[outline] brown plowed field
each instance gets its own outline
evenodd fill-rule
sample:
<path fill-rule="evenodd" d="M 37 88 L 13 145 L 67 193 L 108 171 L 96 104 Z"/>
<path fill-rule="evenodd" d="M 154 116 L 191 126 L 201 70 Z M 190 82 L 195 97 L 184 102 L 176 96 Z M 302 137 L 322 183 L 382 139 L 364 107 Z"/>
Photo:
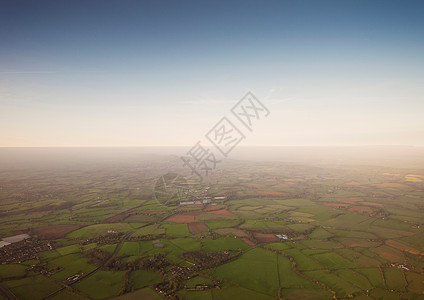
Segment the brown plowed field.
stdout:
<path fill-rule="evenodd" d="M 209 230 L 209 229 L 204 223 L 196 222 L 194 223 L 189 223 L 188 226 L 189 230 L 192 234 L 196 234 L 204 232 Z"/>
<path fill-rule="evenodd" d="M 252 234 L 253 236 L 257 241 L 262 243 L 262 242 L 266 243 L 271 242 L 275 242 L 280 240 L 273 234 L 260 233 L 254 232 L 253 232 Z"/>
<path fill-rule="evenodd" d="M 50 226 L 42 227 L 35 229 L 34 232 L 40 239 L 54 239 L 62 237 L 71 232 L 80 228 L 82 226 L 78 225 L 53 225 L 55 226 Z"/>
<path fill-rule="evenodd" d="M 247 244 L 251 246 L 254 246 L 256 244 L 247 238 L 242 238 L 243 241 Z"/>
<path fill-rule="evenodd" d="M 371 202 L 361 202 L 362 205 L 371 206 L 379 207 L 383 207 L 384 205 L 379 203 Z"/>
<path fill-rule="evenodd" d="M 206 207 L 205 211 L 218 210 L 223 208 L 223 206 L 217 205 L 210 205 Z"/>
<path fill-rule="evenodd" d="M 174 215 L 165 220 L 168 221 L 179 223 L 191 223 L 196 222 L 195 217 L 191 215 L 177 214 L 179 215 Z"/>
<path fill-rule="evenodd" d="M 374 212 L 370 209 L 363 208 L 359 207 L 352 207 L 347 210 L 354 212 L 367 213 L 371 213 Z"/>

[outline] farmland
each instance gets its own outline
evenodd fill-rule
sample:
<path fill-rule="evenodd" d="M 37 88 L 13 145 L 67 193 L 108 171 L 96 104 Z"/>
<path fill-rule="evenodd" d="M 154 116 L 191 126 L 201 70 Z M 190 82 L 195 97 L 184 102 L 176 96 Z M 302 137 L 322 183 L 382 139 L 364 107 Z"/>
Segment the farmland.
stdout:
<path fill-rule="evenodd" d="M 186 299 L 334 299 L 354 298 L 363 299 L 424 299 L 424 186 L 422 170 L 381 167 L 353 166 L 310 166 L 271 162 L 226 161 L 218 174 L 213 174 L 201 183 L 194 181 L 176 158 L 169 156 L 150 156 L 115 162 L 94 162 L 69 165 L 23 166 L 21 170 L 4 168 L 0 174 L 0 237 L 4 238 L 26 234 L 30 237 L 1 247 L 0 286 L 18 299 L 139 299 L 181 298 Z M 184 186 L 185 203 L 180 205 L 175 193 L 170 195 L 164 184 L 157 184 L 158 178 L 178 180 L 178 175 L 186 179 L 177 181 Z M 170 197 L 172 201 L 165 205 L 162 201 Z"/>

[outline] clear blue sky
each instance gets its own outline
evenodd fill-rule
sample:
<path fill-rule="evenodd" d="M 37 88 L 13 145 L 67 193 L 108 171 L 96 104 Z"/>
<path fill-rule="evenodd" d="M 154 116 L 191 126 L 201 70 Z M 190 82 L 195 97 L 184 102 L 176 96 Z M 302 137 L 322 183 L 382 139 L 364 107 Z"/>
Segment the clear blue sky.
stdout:
<path fill-rule="evenodd" d="M 424 146 L 424 1 L 115 1 L 0 1 L 0 146 L 114 146 L 191 145 L 201 138 L 249 89 L 270 108 L 271 114 L 248 138 L 245 144 L 266 145 L 322 145 L 403 144 Z"/>

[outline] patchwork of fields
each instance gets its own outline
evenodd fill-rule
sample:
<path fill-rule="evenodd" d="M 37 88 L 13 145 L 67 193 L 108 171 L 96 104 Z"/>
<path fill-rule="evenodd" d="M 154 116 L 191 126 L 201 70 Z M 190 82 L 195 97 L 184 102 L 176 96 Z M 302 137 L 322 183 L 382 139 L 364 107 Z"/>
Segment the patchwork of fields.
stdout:
<path fill-rule="evenodd" d="M 159 160 L 124 166 L 98 166 L 96 170 L 76 167 L 67 169 L 35 168 L 21 172 L 11 170 L 0 173 L 0 238 L 27 233 L 31 239 L 1 247 L 0 285 L 5 292 L 0 297 L 6 299 L 12 295 L 18 299 L 160 299 L 164 297 L 172 299 L 338 299 L 424 299 L 424 173 L 414 170 L 361 167 L 314 167 L 268 163 L 226 163 L 219 174 L 212 175 L 201 184 L 187 182 L 192 195 L 213 200 L 203 204 L 165 205 L 155 197 L 154 185 L 164 169 L 182 172 L 176 161 L 164 163 Z"/>

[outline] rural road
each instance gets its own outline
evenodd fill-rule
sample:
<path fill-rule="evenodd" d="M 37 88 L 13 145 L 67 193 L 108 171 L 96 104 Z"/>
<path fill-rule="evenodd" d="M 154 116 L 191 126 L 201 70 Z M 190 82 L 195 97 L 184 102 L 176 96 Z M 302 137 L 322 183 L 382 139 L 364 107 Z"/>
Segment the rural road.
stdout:
<path fill-rule="evenodd" d="M 0 291 L 10 300 L 15 300 L 17 299 L 15 295 L 7 289 L 0 285 Z"/>

